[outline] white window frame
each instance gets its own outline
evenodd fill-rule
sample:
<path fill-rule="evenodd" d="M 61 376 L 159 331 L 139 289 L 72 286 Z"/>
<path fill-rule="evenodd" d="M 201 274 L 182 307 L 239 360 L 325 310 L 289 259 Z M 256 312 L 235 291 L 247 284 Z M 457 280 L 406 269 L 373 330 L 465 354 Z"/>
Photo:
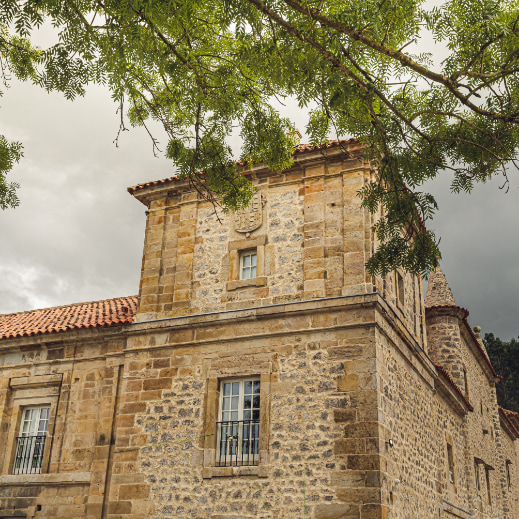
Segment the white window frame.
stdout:
<path fill-rule="evenodd" d="M 51 405 L 45 405 L 41 406 L 29 406 L 23 408 L 22 413 L 18 440 L 17 443 L 13 469 L 13 474 L 26 474 L 41 473 L 50 413 Z M 38 412 L 31 418 L 30 414 L 34 411 Z M 33 438 L 33 440 L 23 440 L 28 437 Z M 26 428 L 26 423 L 33 424 Z M 30 420 L 27 419 L 28 413 Z"/>
<path fill-rule="evenodd" d="M 220 387 L 220 391 L 218 421 L 220 425 L 217 429 L 217 439 L 216 460 L 218 465 L 222 466 L 256 465 L 259 461 L 259 437 L 261 414 L 260 415 L 261 403 L 261 386 L 259 377 L 249 377 L 237 379 L 224 379 L 219 381 Z M 232 387 L 231 385 L 231 395 L 226 396 L 224 390 L 225 384 L 239 384 L 238 407 L 234 412 L 232 404 L 229 409 L 224 409 L 224 400 L 230 397 L 232 403 Z M 245 424 L 249 419 L 244 420 L 245 404 L 244 406 L 245 397 L 250 395 L 253 398 L 256 394 L 259 399 L 257 407 L 251 407 L 250 421 L 256 423 L 250 424 Z M 251 434 L 254 441 L 253 452 L 242 453 L 241 450 L 245 443 L 240 440 Z M 229 420 L 224 420 L 224 413 L 231 413 L 237 412 L 237 420 L 232 419 L 232 413 Z M 228 435 L 229 441 L 226 445 L 222 437 L 226 429 L 230 431 L 232 435 Z M 245 393 L 245 384 L 252 381 L 252 393 Z M 258 392 L 253 391 L 257 382 Z M 225 454 L 220 453 L 223 446 L 225 449 Z M 229 425 L 224 425 L 224 422 L 230 422 Z M 254 411 L 257 411 L 255 419 L 254 417 Z"/>
<path fill-rule="evenodd" d="M 239 272 L 239 280 L 253 279 L 257 278 L 257 249 L 247 249 L 249 250 L 240 251 Z M 246 258 L 250 258 L 250 265 L 245 265 Z"/>

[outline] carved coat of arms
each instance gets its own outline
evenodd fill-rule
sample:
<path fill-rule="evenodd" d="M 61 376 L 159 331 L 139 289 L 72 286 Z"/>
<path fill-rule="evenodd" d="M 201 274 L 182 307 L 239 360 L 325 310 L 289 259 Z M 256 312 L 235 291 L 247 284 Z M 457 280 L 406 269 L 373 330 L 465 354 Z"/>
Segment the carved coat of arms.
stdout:
<path fill-rule="evenodd" d="M 235 231 L 243 233 L 247 233 L 247 235 L 261 226 L 262 222 L 263 213 L 262 209 L 265 201 L 261 193 L 257 192 L 253 196 L 250 201 L 248 207 L 239 210 L 234 213 L 234 217 Z"/>

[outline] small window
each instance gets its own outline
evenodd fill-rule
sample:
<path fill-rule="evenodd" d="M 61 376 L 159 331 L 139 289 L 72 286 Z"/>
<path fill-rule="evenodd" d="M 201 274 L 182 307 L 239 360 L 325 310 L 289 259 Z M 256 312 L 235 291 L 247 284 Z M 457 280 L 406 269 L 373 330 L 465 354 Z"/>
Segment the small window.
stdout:
<path fill-rule="evenodd" d="M 511 469 L 512 462 L 509 460 L 507 460 L 506 463 L 506 473 L 508 489 L 510 491 L 512 490 L 512 486 Z"/>
<path fill-rule="evenodd" d="M 240 380 L 222 381 L 220 385 L 220 420 L 217 424 L 217 465 L 222 466 L 257 465 L 259 461 L 260 398 L 260 379 L 244 379 Z"/>
<path fill-rule="evenodd" d="M 255 249 L 240 253 L 240 279 L 243 280 L 248 279 L 252 279 L 257 277 L 257 253 Z"/>
<path fill-rule="evenodd" d="M 467 371 L 465 367 L 463 367 L 464 384 L 465 388 L 465 395 L 468 399 L 469 397 L 469 388 Z"/>
<path fill-rule="evenodd" d="M 17 439 L 17 444 L 14 462 L 13 474 L 20 474 L 41 473 L 42 463 L 48 426 L 50 407 L 31 407 L 23 410 L 22 422 L 21 424 L 20 435 Z"/>
<path fill-rule="evenodd" d="M 404 283 L 404 280 L 402 275 L 398 272 L 396 273 L 397 285 L 397 291 L 398 301 L 402 307 L 405 303 Z"/>
<path fill-rule="evenodd" d="M 476 489 L 478 492 L 479 494 L 480 490 L 480 481 L 479 464 L 477 460 L 475 460 L 474 463 L 475 477 L 475 481 Z"/>
<path fill-rule="evenodd" d="M 491 487 L 490 474 L 490 470 L 491 469 L 487 468 L 485 470 L 486 475 L 487 493 L 488 500 L 488 504 L 492 509 L 492 504 Z"/>
<path fill-rule="evenodd" d="M 454 472 L 454 463 L 453 450 L 452 446 L 448 442 L 447 445 L 447 452 L 448 468 L 449 482 L 453 484 L 455 483 Z"/>

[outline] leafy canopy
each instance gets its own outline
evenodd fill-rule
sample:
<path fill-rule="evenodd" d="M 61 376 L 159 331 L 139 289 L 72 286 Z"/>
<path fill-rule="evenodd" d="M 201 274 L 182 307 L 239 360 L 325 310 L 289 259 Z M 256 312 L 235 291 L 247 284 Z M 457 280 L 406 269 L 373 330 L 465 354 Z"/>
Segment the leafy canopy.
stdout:
<path fill-rule="evenodd" d="M 438 208 L 432 195 L 419 191 L 422 183 L 449 169 L 453 173 L 452 190 L 470 191 L 475 182 L 483 182 L 500 171 L 506 178 L 507 168 L 517 160 L 519 108 L 519 14 L 516 2 L 501 0 L 450 0 L 431 8 L 422 0 L 55 0 L 27 1 L 5 0 L 0 3 L 0 66 L 4 81 L 11 74 L 65 94 L 68 99 L 82 94 L 88 82 L 104 82 L 120 105 L 123 129 L 125 113 L 133 125 L 146 125 L 150 118 L 161 122 L 168 136 L 167 156 L 177 165 L 179 175 L 190 180 L 203 195 L 231 209 L 246 205 L 254 189 L 240 174 L 236 161 L 261 161 L 277 171 L 291 166 L 294 135 L 292 124 L 274 108 L 274 100 L 292 96 L 309 115 L 307 131 L 313 144 L 324 142 L 331 136 L 360 138 L 367 157 L 378 170 L 378 182 L 367 185 L 359 194 L 369 211 L 383 210 L 375 225 L 381 245 L 367 263 L 371 272 L 385 273 L 400 265 L 414 273 L 425 275 L 436 265 L 439 255 L 436 237 L 424 227 Z M 5 175 L 22 152 L 19 145 L 0 139 L 0 206 L 16 206 L 15 184 L 7 184 Z M 433 66 L 429 53 L 415 54 L 411 51 L 426 31 L 449 51 L 441 66 Z M 45 50 L 31 45 L 31 34 L 47 19 L 59 30 L 59 42 Z M 236 126 L 241 129 L 242 156 L 234 157 L 228 139 Z"/>

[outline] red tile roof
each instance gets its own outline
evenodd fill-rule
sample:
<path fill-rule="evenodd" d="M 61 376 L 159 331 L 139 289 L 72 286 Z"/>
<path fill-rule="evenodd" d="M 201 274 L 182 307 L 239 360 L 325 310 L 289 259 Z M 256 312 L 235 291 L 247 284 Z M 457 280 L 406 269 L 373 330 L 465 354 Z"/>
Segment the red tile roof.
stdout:
<path fill-rule="evenodd" d="M 76 329 L 100 327 L 119 325 L 132 322 L 137 310 L 137 296 L 130 296 L 91 302 L 79 303 L 64 306 L 0 315 L 0 339 L 28 336 L 65 331 Z"/>
<path fill-rule="evenodd" d="M 360 143 L 360 139 L 353 139 L 332 140 L 322 144 L 318 145 L 304 144 L 300 144 L 294 147 L 293 155 L 299 155 L 313 151 L 344 146 L 349 144 Z M 127 189 L 130 194 L 133 194 L 134 192 L 147 187 L 170 183 L 171 182 L 179 182 L 181 181 L 176 175 L 168 178 L 159 180 L 142 183 L 134 186 L 128 187 Z M 247 163 L 238 162 L 239 165 L 244 165 Z"/>
<path fill-rule="evenodd" d="M 498 405 L 500 414 L 502 415 L 516 435 L 516 437 L 519 437 L 519 414 L 513 411 L 507 410 Z"/>

